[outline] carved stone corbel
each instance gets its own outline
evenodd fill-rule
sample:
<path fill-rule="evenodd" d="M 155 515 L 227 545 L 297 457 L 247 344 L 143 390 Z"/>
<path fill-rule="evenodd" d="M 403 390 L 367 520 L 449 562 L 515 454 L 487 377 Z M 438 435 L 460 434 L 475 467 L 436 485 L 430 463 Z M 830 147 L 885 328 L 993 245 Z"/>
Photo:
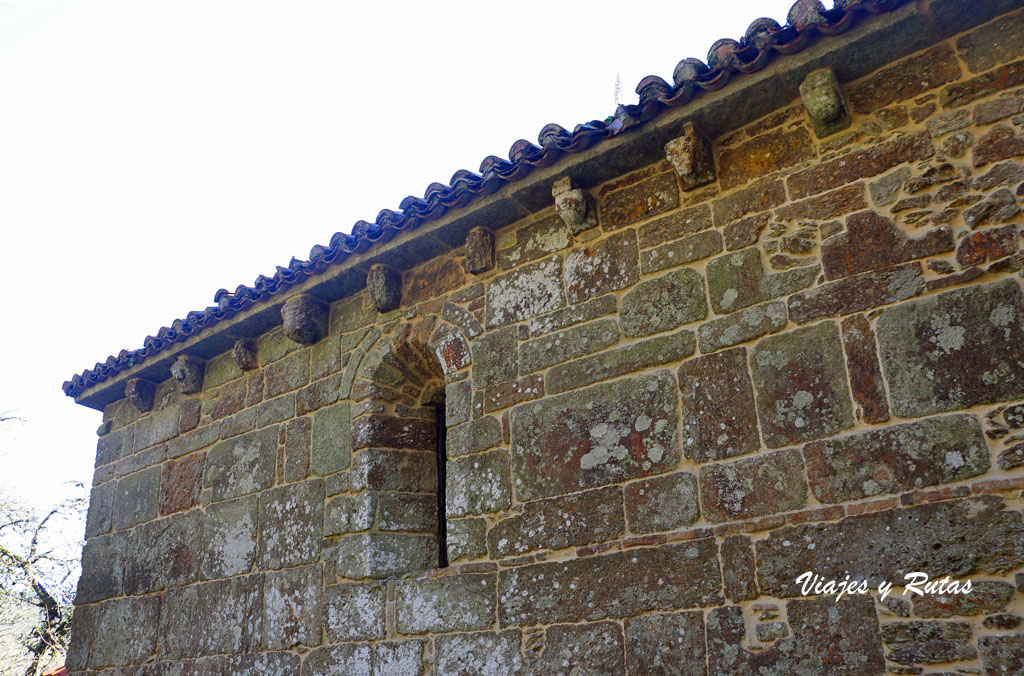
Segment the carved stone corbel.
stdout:
<path fill-rule="evenodd" d="M 556 212 L 567 225 L 572 235 L 578 234 L 592 228 L 597 225 L 596 206 L 592 197 L 574 184 L 569 177 L 564 177 L 555 181 L 552 188 Z"/>
<path fill-rule="evenodd" d="M 377 264 L 370 267 L 367 277 L 367 288 L 372 304 L 378 313 L 385 313 L 397 309 L 401 303 L 401 273 L 387 265 Z"/>
<path fill-rule="evenodd" d="M 232 350 L 232 355 L 239 367 L 244 371 L 254 370 L 258 367 L 257 348 L 256 341 L 250 338 L 243 338 L 236 341 Z"/>
<path fill-rule="evenodd" d="M 665 146 L 665 150 L 667 158 L 681 178 L 683 191 L 688 191 L 716 181 L 716 174 L 711 142 L 693 123 L 687 122 L 683 129 L 683 135 L 668 142 Z"/>
<path fill-rule="evenodd" d="M 281 311 L 284 333 L 288 338 L 297 343 L 305 345 L 311 345 L 327 335 L 329 310 L 328 306 L 324 301 L 308 295 L 303 294 L 288 299 L 282 307 Z"/>
<path fill-rule="evenodd" d="M 809 73 L 800 86 L 799 90 L 813 129 L 818 138 L 822 138 L 847 128 L 851 123 L 850 113 L 837 78 L 831 69 L 821 69 Z"/>
<path fill-rule="evenodd" d="M 205 364 L 203 360 L 192 356 L 184 355 L 179 355 L 171 367 L 171 374 L 178 386 L 179 391 L 184 394 L 191 394 L 201 391 L 204 379 Z"/>
<path fill-rule="evenodd" d="M 155 393 L 155 384 L 136 378 L 127 380 L 125 387 L 125 397 L 139 412 L 147 412 L 153 409 Z"/>

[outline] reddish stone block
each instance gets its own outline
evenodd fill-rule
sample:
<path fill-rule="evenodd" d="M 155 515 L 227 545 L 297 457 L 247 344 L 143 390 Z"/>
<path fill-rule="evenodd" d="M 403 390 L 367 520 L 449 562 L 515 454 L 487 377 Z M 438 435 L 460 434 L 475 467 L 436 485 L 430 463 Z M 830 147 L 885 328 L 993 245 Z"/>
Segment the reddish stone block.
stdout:
<path fill-rule="evenodd" d="M 545 393 L 544 388 L 544 379 L 542 374 L 534 374 L 519 379 L 487 387 L 484 393 L 484 412 L 491 412 L 543 397 Z"/>
<path fill-rule="evenodd" d="M 778 129 L 757 137 L 738 146 L 724 149 L 719 156 L 719 180 L 724 191 L 744 184 L 755 178 L 813 159 L 817 155 L 810 132 L 804 126 L 792 130 Z"/>
<path fill-rule="evenodd" d="M 459 288 L 465 284 L 466 278 L 465 272 L 456 259 L 446 256 L 440 256 L 429 261 L 409 272 L 405 281 L 405 287 L 401 297 L 406 305 L 413 305 L 428 299 L 437 297 Z"/>
<path fill-rule="evenodd" d="M 206 457 L 206 453 L 199 453 L 177 460 L 169 460 L 163 466 L 161 472 L 159 508 L 159 512 L 162 516 L 189 509 L 198 505 Z"/>
<path fill-rule="evenodd" d="M 597 489 L 567 496 L 525 503 L 522 513 L 501 520 L 490 529 L 487 537 L 489 550 L 492 557 L 499 558 L 522 554 L 540 549 L 558 550 L 574 546 L 578 547 L 601 542 L 621 536 L 625 531 L 621 489 L 615 487 Z"/>
<path fill-rule="evenodd" d="M 614 230 L 639 221 L 667 212 L 679 206 L 680 193 L 675 173 L 670 171 L 654 175 L 635 184 L 612 193 L 604 198 L 600 211 L 600 219 L 604 231 Z"/>
<path fill-rule="evenodd" d="M 757 393 L 757 409 L 766 446 L 774 448 L 830 436 L 853 425 L 843 353 L 837 327 L 831 321 L 763 339 L 753 349 L 750 362 Z"/>
<path fill-rule="evenodd" d="M 803 477 L 803 465 L 799 452 L 795 449 L 788 449 L 727 463 L 714 464 L 702 466 L 700 470 L 701 501 L 703 514 L 709 521 L 718 522 L 749 518 L 784 511 L 802 508 L 806 504 L 807 486 Z"/>
<path fill-rule="evenodd" d="M 805 219 L 819 221 L 834 218 L 852 212 L 868 208 L 867 202 L 865 198 L 865 187 L 863 183 L 856 183 L 827 193 L 783 206 L 775 211 L 776 218 L 783 220 L 792 220 Z"/>
<path fill-rule="evenodd" d="M 916 262 L 881 270 L 875 270 L 845 278 L 792 295 L 789 299 L 789 316 L 795 323 L 802 324 L 826 317 L 838 317 L 918 296 L 924 291 L 925 287 L 920 263 Z"/>
<path fill-rule="evenodd" d="M 647 248 L 688 235 L 694 234 L 712 227 L 711 209 L 705 203 L 697 206 L 685 209 L 669 214 L 645 224 L 638 229 L 639 248 Z"/>
<path fill-rule="evenodd" d="M 759 182 L 732 192 L 725 196 L 715 200 L 712 204 L 715 225 L 723 226 L 747 214 L 761 212 L 783 204 L 786 200 L 786 194 L 782 182 L 777 180 L 768 180 Z"/>
<path fill-rule="evenodd" d="M 689 360 L 680 367 L 678 374 L 679 385 L 682 393 L 683 446 L 687 457 L 698 462 L 722 459 L 755 451 L 760 447 L 752 388 L 747 370 L 745 348 L 735 348 Z"/>
<path fill-rule="evenodd" d="M 635 233 L 630 230 L 613 235 L 590 246 L 573 249 L 567 256 L 565 262 L 565 289 L 570 303 L 578 303 L 594 297 L 632 285 L 639 278 L 637 241 Z"/>
<path fill-rule="evenodd" d="M 932 158 L 935 152 L 930 136 L 926 131 L 902 136 L 870 148 L 850 153 L 799 172 L 789 177 L 787 181 L 791 198 L 800 199 L 821 193 L 856 181 L 860 179 L 877 175 L 900 164 Z"/>
<path fill-rule="evenodd" d="M 846 220 L 846 231 L 827 239 L 822 245 L 822 265 L 827 279 L 833 280 L 859 273 L 888 267 L 896 264 L 954 250 L 954 240 L 951 228 L 939 227 L 916 239 L 910 239 L 890 220 L 872 211 L 866 211 L 849 216 Z"/>
<path fill-rule="evenodd" d="M 957 248 L 956 260 L 961 267 L 967 267 L 976 266 L 985 262 L 997 260 L 1014 254 L 1018 248 L 1018 237 L 1017 226 L 1010 225 L 999 228 L 994 228 L 972 233 L 960 241 Z"/>
<path fill-rule="evenodd" d="M 352 423 L 352 449 L 356 450 L 364 448 L 375 447 L 416 450 L 436 450 L 436 427 L 434 421 L 410 418 L 404 418 L 388 415 L 376 414 L 357 418 Z"/>
<path fill-rule="evenodd" d="M 945 618 L 959 616 L 976 616 L 1001 612 L 1012 599 L 1014 592 L 1014 586 L 1008 582 L 983 580 L 973 582 L 970 594 L 927 595 L 913 598 L 913 611 L 915 615 L 925 618 Z"/>
<path fill-rule="evenodd" d="M 947 45 L 941 45 L 915 55 L 860 81 L 848 91 L 848 97 L 855 113 L 868 113 L 891 104 L 913 98 L 926 91 L 959 79 L 961 75 L 959 64 L 952 48 Z"/>
<path fill-rule="evenodd" d="M 672 530 L 692 523 L 700 517 L 698 502 L 697 479 L 686 471 L 643 480 L 628 484 L 624 492 L 625 509 L 630 531 L 640 533 Z"/>
<path fill-rule="evenodd" d="M 981 98 L 1024 84 L 1024 61 L 1018 61 L 1001 67 L 969 80 L 947 86 L 940 95 L 940 102 L 944 108 L 958 108 Z"/>
<path fill-rule="evenodd" d="M 767 227 L 770 218 L 768 214 L 760 214 L 726 224 L 723 230 L 725 247 L 728 251 L 732 251 L 755 244 L 758 240 L 762 231 Z"/>
<path fill-rule="evenodd" d="M 859 409 L 859 417 L 869 423 L 881 423 L 889 419 L 890 413 L 875 340 L 875 336 L 870 324 L 864 315 L 856 315 L 845 318 L 841 325 L 841 335 L 845 352 L 853 397 Z"/>
<path fill-rule="evenodd" d="M 625 626 L 626 665 L 630 674 L 650 676 L 706 676 L 705 654 L 706 650 L 703 614 L 699 611 L 665 614 L 654 614 L 627 620 Z"/>
<path fill-rule="evenodd" d="M 755 568 L 754 555 L 751 541 L 749 537 L 741 535 L 731 535 L 724 538 L 720 548 L 722 562 L 725 596 L 734 603 L 755 599 L 759 596 L 755 576 Z"/>
<path fill-rule="evenodd" d="M 978 140 L 974 147 L 974 167 L 980 167 L 989 163 L 1013 157 L 1018 157 L 1024 155 L 1024 137 L 1019 136 L 1012 128 L 1006 125 L 997 125 Z"/>

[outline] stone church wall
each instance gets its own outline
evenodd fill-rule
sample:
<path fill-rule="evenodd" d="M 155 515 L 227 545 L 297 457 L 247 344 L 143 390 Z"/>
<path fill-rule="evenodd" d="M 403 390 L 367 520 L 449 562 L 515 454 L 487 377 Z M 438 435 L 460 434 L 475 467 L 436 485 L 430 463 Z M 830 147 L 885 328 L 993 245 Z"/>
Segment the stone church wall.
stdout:
<path fill-rule="evenodd" d="M 579 192 L 566 180 L 555 187 L 565 199 L 506 228 L 471 231 L 467 244 L 404 273 L 375 267 L 365 290 L 330 304 L 299 296 L 286 304 L 285 323 L 201 364 L 182 359 L 175 378 L 107 405 L 99 444 L 69 665 L 73 674 L 168 676 L 288 675 L 628 675 L 1024 673 L 1024 307 L 1021 203 L 1024 191 L 1024 14 L 1017 10 L 841 86 L 848 127 L 823 132 L 801 99 L 711 141 L 712 180 L 689 174 L 701 152 L 700 131 L 691 128 L 665 159 Z M 890 596 L 802 594 L 796 578 L 806 571 L 831 579 L 895 583 Z M 905 573 L 973 581 L 969 595 L 902 595 Z"/>

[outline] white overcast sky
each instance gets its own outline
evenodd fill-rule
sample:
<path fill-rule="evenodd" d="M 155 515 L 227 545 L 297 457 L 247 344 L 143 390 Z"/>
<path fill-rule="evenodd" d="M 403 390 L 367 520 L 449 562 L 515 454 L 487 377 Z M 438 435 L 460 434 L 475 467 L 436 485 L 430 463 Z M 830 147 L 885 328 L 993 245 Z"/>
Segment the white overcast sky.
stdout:
<path fill-rule="evenodd" d="M 216 290 L 249 283 L 340 232 L 438 181 L 446 183 L 457 168 L 476 170 L 485 155 L 505 156 L 515 139 L 535 140 L 542 125 L 554 121 L 566 127 L 612 114 L 615 73 L 621 73 L 624 103 L 635 102 L 634 85 L 648 73 L 670 80 L 674 65 L 685 56 L 702 58 L 717 37 L 740 37 L 751 20 L 766 15 L 783 22 L 792 0 L 423 2 L 98 1 L 0 0 L 0 261 L 4 278 L 0 410 L 24 419 L 0 429 L 0 487 L 41 504 L 52 502 L 66 480 L 90 483 L 99 413 L 76 405 L 61 392 L 62 381 L 123 348 L 139 348 L 144 337 L 190 311 L 208 306 Z"/>

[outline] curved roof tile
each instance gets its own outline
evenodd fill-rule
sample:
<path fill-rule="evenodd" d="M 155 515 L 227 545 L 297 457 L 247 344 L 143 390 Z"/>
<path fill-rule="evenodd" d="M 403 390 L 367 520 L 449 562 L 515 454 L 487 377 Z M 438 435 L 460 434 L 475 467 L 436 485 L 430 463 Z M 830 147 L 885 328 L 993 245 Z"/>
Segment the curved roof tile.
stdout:
<path fill-rule="evenodd" d="M 571 132 L 553 122 L 542 127 L 536 143 L 521 139 L 511 145 L 508 160 L 491 155 L 482 160 L 478 173 L 463 169 L 455 172 L 448 185 L 430 183 L 422 197 L 408 196 L 399 203 L 399 211 L 383 209 L 372 224 L 361 220 L 355 223 L 350 234 L 334 233 L 328 245 L 314 245 L 307 261 L 292 259 L 287 267 L 278 266 L 272 278 L 260 275 L 251 287 L 239 286 L 232 293 L 222 288 L 215 293 L 213 306 L 190 313 L 144 339 L 142 349 L 124 350 L 63 383 L 64 394 L 73 397 L 221 321 L 286 290 L 311 276 L 321 274 L 331 265 L 342 263 L 353 253 L 361 253 L 403 231 L 410 230 L 499 189 L 506 183 L 521 180 L 534 169 L 551 166 L 567 153 L 579 153 L 594 144 L 647 122 L 665 110 L 686 105 L 701 91 L 715 91 L 725 86 L 733 74 L 750 74 L 765 68 L 773 53 L 788 55 L 804 49 L 815 33 L 833 37 L 850 28 L 859 10 L 875 14 L 892 11 L 905 0 L 835 0 L 833 9 L 826 9 L 820 0 L 797 0 L 788 12 L 786 26 L 766 17 L 754 20 L 740 40 L 720 39 L 711 46 L 706 62 L 686 57 L 675 66 L 672 84 L 653 74 L 644 78 L 637 84 L 638 104 L 620 106 L 611 118 L 578 124 Z"/>

